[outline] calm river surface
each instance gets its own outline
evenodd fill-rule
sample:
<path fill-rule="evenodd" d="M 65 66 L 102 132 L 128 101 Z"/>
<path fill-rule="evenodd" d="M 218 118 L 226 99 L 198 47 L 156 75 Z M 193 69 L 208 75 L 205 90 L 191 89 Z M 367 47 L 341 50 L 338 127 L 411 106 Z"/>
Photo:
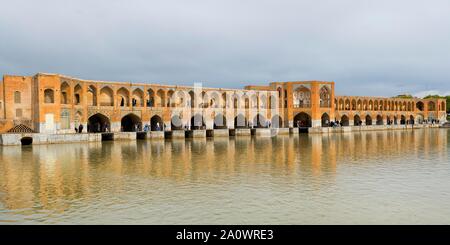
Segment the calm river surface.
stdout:
<path fill-rule="evenodd" d="M 0 224 L 450 224 L 450 129 L 419 129 L 414 131 L 372 132 L 326 135 L 279 136 L 271 138 L 237 137 L 194 140 L 171 140 L 48 145 L 25 147 L 8 146 L 0 147 Z"/>

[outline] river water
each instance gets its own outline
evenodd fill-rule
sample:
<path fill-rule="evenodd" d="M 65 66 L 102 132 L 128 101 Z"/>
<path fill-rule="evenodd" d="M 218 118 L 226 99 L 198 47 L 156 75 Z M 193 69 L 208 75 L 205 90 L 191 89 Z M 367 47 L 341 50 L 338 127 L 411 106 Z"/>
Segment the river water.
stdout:
<path fill-rule="evenodd" d="M 405 131 L 388 131 L 322 135 L 279 136 L 271 138 L 242 137 L 187 140 L 112 142 L 81 144 L 37 145 L 26 147 L 8 146 L 0 147 L 0 224 L 450 224 L 450 131 L 446 129 L 418 129 Z"/>

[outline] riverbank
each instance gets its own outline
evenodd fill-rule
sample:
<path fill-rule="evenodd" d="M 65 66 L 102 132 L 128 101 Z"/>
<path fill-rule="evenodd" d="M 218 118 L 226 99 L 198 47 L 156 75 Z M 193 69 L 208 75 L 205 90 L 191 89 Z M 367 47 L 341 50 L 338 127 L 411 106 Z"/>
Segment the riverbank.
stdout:
<path fill-rule="evenodd" d="M 439 128 L 441 125 L 421 124 L 415 125 L 381 125 L 359 126 L 330 127 L 310 128 L 258 128 L 252 129 L 248 128 L 228 129 L 189 130 L 158 131 L 140 132 L 118 132 L 96 133 L 66 134 L 52 134 L 30 133 L 14 133 L 0 134 L 0 145 L 4 146 L 15 145 L 54 144 L 65 143 L 100 142 L 105 141 L 128 140 L 154 140 L 199 138 L 249 136 L 262 137 L 273 137 L 279 135 L 290 135 L 302 133 L 317 134 L 325 134 L 346 133 L 366 131 L 410 130 L 414 129 L 433 128 Z"/>

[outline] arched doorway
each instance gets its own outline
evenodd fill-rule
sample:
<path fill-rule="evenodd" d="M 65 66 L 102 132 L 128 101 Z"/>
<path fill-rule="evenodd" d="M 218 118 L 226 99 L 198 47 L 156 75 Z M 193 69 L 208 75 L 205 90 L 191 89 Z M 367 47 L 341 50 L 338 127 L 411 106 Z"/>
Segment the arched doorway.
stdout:
<path fill-rule="evenodd" d="M 245 116 L 241 114 L 240 114 L 236 116 L 234 120 L 234 128 L 247 128 L 247 120 Z"/>
<path fill-rule="evenodd" d="M 224 115 L 220 113 L 218 114 L 214 117 L 214 126 L 213 124 L 214 129 L 226 129 L 227 127 L 226 117 L 224 116 L 222 116 Z"/>
<path fill-rule="evenodd" d="M 401 115 L 400 125 L 401 124 L 402 125 L 406 124 L 406 117 L 403 115 Z"/>
<path fill-rule="evenodd" d="M 274 128 L 281 128 L 283 127 L 282 123 L 282 118 L 278 115 L 274 115 L 271 120 L 271 127 Z"/>
<path fill-rule="evenodd" d="M 195 114 L 191 119 L 191 129 L 197 130 L 200 129 L 205 129 L 205 123 L 202 115 L 200 114 Z"/>
<path fill-rule="evenodd" d="M 415 123 L 415 119 L 413 115 L 411 115 L 409 120 L 409 124 L 414 124 Z"/>
<path fill-rule="evenodd" d="M 349 121 L 349 117 L 347 115 L 343 115 L 341 118 L 341 125 L 344 126 L 348 126 L 350 125 Z"/>
<path fill-rule="evenodd" d="M 419 124 L 423 124 L 424 122 L 424 116 L 420 114 L 417 114 L 416 119 L 415 119 L 418 125 Z"/>
<path fill-rule="evenodd" d="M 326 113 L 324 113 L 321 118 L 321 126 L 324 127 L 329 127 L 330 125 L 330 118 L 328 114 Z"/>
<path fill-rule="evenodd" d="M 396 125 L 398 124 L 398 117 L 396 116 L 394 116 L 393 124 Z"/>
<path fill-rule="evenodd" d="M 294 118 L 294 126 L 299 127 L 311 127 L 311 118 L 308 114 L 304 112 L 299 112 Z"/>
<path fill-rule="evenodd" d="M 354 118 L 354 126 L 361 126 L 362 122 L 360 116 L 359 115 L 355 115 Z"/>
<path fill-rule="evenodd" d="M 171 130 L 179 130 L 183 129 L 183 124 L 181 119 L 178 115 L 174 115 L 173 117 L 172 115 L 171 122 Z"/>
<path fill-rule="evenodd" d="M 267 126 L 267 123 L 265 117 L 260 114 L 257 114 L 253 119 L 253 127 L 258 128 L 263 128 Z"/>
<path fill-rule="evenodd" d="M 164 130 L 163 125 L 164 125 L 162 119 L 157 115 L 155 115 L 150 119 L 151 131 L 162 131 Z"/>
<path fill-rule="evenodd" d="M 32 137 L 24 137 L 19 141 L 21 141 L 21 145 L 23 146 L 28 145 L 32 145 L 33 139 Z"/>
<path fill-rule="evenodd" d="M 93 133 L 103 132 L 110 131 L 110 120 L 105 115 L 98 113 L 94 115 L 93 114 L 90 118 L 89 116 L 87 128 L 88 132 Z"/>
<path fill-rule="evenodd" d="M 372 125 L 372 119 L 370 115 L 366 115 L 365 121 L 365 125 Z"/>
<path fill-rule="evenodd" d="M 383 125 L 383 119 L 381 115 L 377 115 L 376 121 L 376 125 Z"/>
<path fill-rule="evenodd" d="M 137 115 L 133 114 L 130 113 L 122 118 L 121 123 L 121 131 L 126 132 L 137 132 L 142 130 L 142 124 L 141 120 Z"/>

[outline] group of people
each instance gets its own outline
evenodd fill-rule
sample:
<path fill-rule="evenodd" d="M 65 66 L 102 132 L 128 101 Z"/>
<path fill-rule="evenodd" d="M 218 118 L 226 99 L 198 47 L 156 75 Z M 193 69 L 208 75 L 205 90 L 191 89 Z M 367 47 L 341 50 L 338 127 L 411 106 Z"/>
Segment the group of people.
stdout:
<path fill-rule="evenodd" d="M 143 130 L 145 132 L 152 131 L 152 129 L 151 125 L 147 124 L 145 124 Z M 162 128 L 159 122 L 157 122 L 154 129 L 156 130 L 154 131 L 163 131 L 163 126 Z"/>
<path fill-rule="evenodd" d="M 78 127 L 75 126 L 75 132 L 78 133 L 82 133 L 83 131 L 84 126 L 81 124 L 80 123 Z"/>

